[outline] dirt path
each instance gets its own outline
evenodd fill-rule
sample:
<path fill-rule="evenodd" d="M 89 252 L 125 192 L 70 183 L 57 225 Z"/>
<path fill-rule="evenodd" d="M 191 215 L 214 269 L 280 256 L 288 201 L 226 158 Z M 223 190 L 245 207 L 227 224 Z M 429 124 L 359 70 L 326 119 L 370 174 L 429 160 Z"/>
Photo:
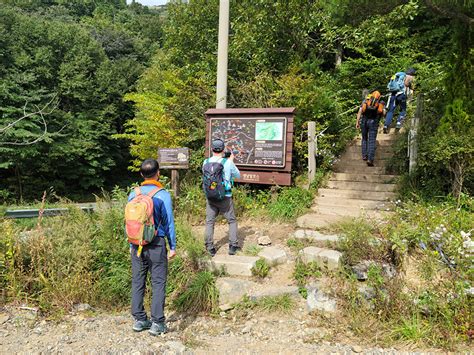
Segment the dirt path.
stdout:
<path fill-rule="evenodd" d="M 56 353 L 60 352 L 89 353 L 187 353 L 204 354 L 208 353 L 231 354 L 277 354 L 345 353 L 356 352 L 369 352 L 373 354 L 381 354 L 395 349 L 370 348 L 356 345 L 356 342 L 339 342 L 332 340 L 334 334 L 330 334 L 328 330 L 318 326 L 318 321 L 307 316 L 301 306 L 290 315 L 274 315 L 250 313 L 245 316 L 238 315 L 232 311 L 224 315 L 213 317 L 184 317 L 171 314 L 168 318 L 171 333 L 158 337 L 150 336 L 147 332 L 135 333 L 131 330 L 132 318 L 125 313 L 115 315 L 103 314 L 80 314 L 66 316 L 59 324 L 52 321 L 34 319 L 31 312 L 10 308 L 0 315 L 2 323 L 0 327 L 0 342 L 1 352 L 5 354 L 16 353 Z"/>

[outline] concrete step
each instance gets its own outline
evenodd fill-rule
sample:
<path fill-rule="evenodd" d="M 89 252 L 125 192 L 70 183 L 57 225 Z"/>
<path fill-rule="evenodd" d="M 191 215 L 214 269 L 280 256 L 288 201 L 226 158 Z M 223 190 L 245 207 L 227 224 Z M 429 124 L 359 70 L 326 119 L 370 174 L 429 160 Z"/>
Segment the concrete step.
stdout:
<path fill-rule="evenodd" d="M 207 269 L 211 271 L 218 271 L 216 272 L 225 271 L 228 275 L 237 276 L 252 276 L 252 272 L 251 269 L 255 266 L 256 262 L 259 258 L 257 257 L 232 255 L 217 255 L 212 258 L 203 262 Z"/>
<path fill-rule="evenodd" d="M 368 182 L 348 181 L 328 181 L 327 187 L 331 189 L 343 189 L 347 190 L 370 191 L 375 191 L 380 192 L 384 191 L 388 192 L 392 192 L 396 190 L 396 184 L 388 184 Z"/>
<path fill-rule="evenodd" d="M 357 174 L 376 175 L 387 175 L 387 170 L 385 167 L 377 166 L 378 161 L 375 161 L 376 166 L 370 167 L 365 164 L 365 166 L 362 164 L 342 164 L 340 163 L 334 166 L 333 171 L 337 173 Z"/>
<path fill-rule="evenodd" d="M 378 140 L 377 138 L 377 146 L 387 147 L 388 146 L 393 146 L 395 142 L 394 140 Z M 356 140 L 355 145 L 356 146 L 360 147 L 362 141 L 360 140 Z"/>
<path fill-rule="evenodd" d="M 358 168 L 359 167 L 368 168 L 367 162 L 359 158 L 360 159 L 353 159 L 355 160 L 347 159 L 342 159 L 335 164 L 334 165 L 336 168 L 349 166 Z M 374 160 L 374 163 L 375 167 L 386 168 L 387 164 L 387 160 Z"/>
<path fill-rule="evenodd" d="M 315 199 L 314 205 L 312 208 L 317 209 L 318 206 L 337 207 L 355 207 L 360 209 L 369 210 L 391 210 L 393 207 L 390 202 L 373 200 L 365 200 L 346 198 L 336 198 L 329 196 L 320 196 Z"/>
<path fill-rule="evenodd" d="M 357 217 L 366 216 L 371 218 L 379 216 L 380 212 L 376 210 L 372 209 L 365 209 L 354 206 L 348 206 L 344 207 L 340 206 L 324 206 L 318 205 L 313 207 L 310 209 L 319 214 L 330 215 L 342 216 Z"/>
<path fill-rule="evenodd" d="M 309 213 L 302 216 L 297 219 L 297 226 L 300 228 L 314 229 L 315 230 L 322 228 L 328 228 L 331 224 L 339 222 L 345 219 L 344 217 L 333 215 L 327 215 L 319 214 L 312 212 L 314 213 Z"/>
<path fill-rule="evenodd" d="M 357 151 L 348 152 L 348 151 L 341 155 L 339 159 L 342 161 L 343 160 L 362 160 L 362 156 L 361 149 L 357 149 Z M 375 155 L 375 160 L 388 160 L 394 155 L 390 152 L 379 152 L 377 149 Z"/>
<path fill-rule="evenodd" d="M 379 131 L 377 135 L 377 140 L 383 141 L 381 140 L 389 141 L 393 141 L 397 140 L 400 136 L 400 135 L 392 133 L 390 134 L 383 134 L 383 131 Z M 362 138 L 360 134 L 359 136 L 354 139 L 358 140 L 362 140 Z"/>
<path fill-rule="evenodd" d="M 338 242 L 341 238 L 337 235 L 333 235 L 323 234 L 317 231 L 315 231 L 307 229 L 297 229 L 293 235 L 294 239 L 300 239 L 313 241 L 318 242 Z"/>
<path fill-rule="evenodd" d="M 331 271 L 337 270 L 341 266 L 342 262 L 342 254 L 338 251 L 330 249 L 323 248 L 319 248 L 314 246 L 309 246 L 300 251 L 300 255 L 304 263 L 315 262 L 320 268 L 325 269 Z"/>
<path fill-rule="evenodd" d="M 365 191 L 347 190 L 343 189 L 329 189 L 323 188 L 319 190 L 319 196 L 331 197 L 336 198 L 348 198 L 353 199 L 368 200 L 387 201 L 395 199 L 397 193 L 391 192 L 387 192 Z"/>
<path fill-rule="evenodd" d="M 333 173 L 329 181 L 355 181 L 371 183 L 391 183 L 395 182 L 398 176 L 396 175 L 382 175 L 360 174 L 338 173 Z"/>

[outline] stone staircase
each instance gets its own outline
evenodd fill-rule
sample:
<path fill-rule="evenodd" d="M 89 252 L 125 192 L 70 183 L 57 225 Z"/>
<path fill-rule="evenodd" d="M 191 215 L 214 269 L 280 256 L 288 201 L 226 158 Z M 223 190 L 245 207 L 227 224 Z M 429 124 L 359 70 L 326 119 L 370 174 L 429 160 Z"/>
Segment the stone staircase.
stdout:
<path fill-rule="evenodd" d="M 390 134 L 379 134 L 377 138 L 377 146 L 374 167 L 368 167 L 365 161 L 361 160 L 361 138 L 356 138 L 346 150 L 334 167 L 334 171 L 325 188 L 320 188 L 316 197 L 310 213 L 300 217 L 297 222 L 298 226 L 302 228 L 318 229 L 327 227 L 331 224 L 342 220 L 348 217 L 368 216 L 377 218 L 381 216 L 380 211 L 389 211 L 391 207 L 391 202 L 396 196 L 396 184 L 397 176 L 389 173 L 387 169 L 387 162 L 393 153 L 393 143 L 396 138 L 396 133 Z"/>
<path fill-rule="evenodd" d="M 335 312 L 337 301 L 332 297 L 330 275 L 340 269 L 342 257 L 340 252 L 332 249 L 333 243 L 337 243 L 339 236 L 320 232 L 333 224 L 352 217 L 368 216 L 380 219 L 382 211 L 390 210 L 391 202 L 396 196 L 396 175 L 389 174 L 386 163 L 392 154 L 392 144 L 396 138 L 395 134 L 387 135 L 379 134 L 374 167 L 369 167 L 361 158 L 361 139 L 357 138 L 351 143 L 334 167 L 334 171 L 325 188 L 321 188 L 311 208 L 311 212 L 299 217 L 296 223 L 299 228 L 288 237 L 301 241 L 305 247 L 295 254 L 287 245 L 265 246 L 257 256 L 236 255 L 228 256 L 223 249 L 211 259 L 204 261 L 208 269 L 219 272 L 223 271 L 225 275 L 218 278 L 216 284 L 220 294 L 220 308 L 224 312 L 232 308 L 232 304 L 240 301 L 244 295 L 255 300 L 261 297 L 285 294 L 295 297 L 301 302 L 305 302 L 307 311 Z M 307 263 L 316 263 L 329 281 L 325 282 L 324 278 L 306 286 L 307 300 L 301 298 L 292 278 L 292 274 L 297 260 Z M 258 282 L 252 279 L 252 269 L 261 257 L 271 266 L 270 274 L 266 282 Z"/>

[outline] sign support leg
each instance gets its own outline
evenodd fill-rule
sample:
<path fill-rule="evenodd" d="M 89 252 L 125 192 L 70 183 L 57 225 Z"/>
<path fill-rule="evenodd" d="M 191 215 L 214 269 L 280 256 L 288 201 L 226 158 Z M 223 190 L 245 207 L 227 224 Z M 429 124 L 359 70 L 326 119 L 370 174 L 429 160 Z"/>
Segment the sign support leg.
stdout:
<path fill-rule="evenodd" d="M 179 195 L 179 171 L 175 169 L 174 168 L 171 172 L 171 183 L 172 189 L 174 193 L 175 198 L 177 198 Z"/>

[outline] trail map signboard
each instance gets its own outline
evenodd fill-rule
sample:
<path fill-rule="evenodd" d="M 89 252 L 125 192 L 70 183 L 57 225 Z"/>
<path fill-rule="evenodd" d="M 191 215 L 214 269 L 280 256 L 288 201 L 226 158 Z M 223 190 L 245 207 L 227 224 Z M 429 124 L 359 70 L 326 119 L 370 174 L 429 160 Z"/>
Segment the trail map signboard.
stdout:
<path fill-rule="evenodd" d="M 233 151 L 235 157 L 234 161 L 241 172 L 240 182 L 266 184 L 291 185 L 291 165 L 292 153 L 294 108 L 271 108 L 269 109 L 211 109 L 206 112 L 207 125 L 206 136 L 206 156 L 212 155 L 210 143 L 213 139 L 220 138 L 225 142 L 226 150 Z"/>
<path fill-rule="evenodd" d="M 234 152 L 235 158 L 235 163 L 241 166 L 272 166 L 281 168 L 285 166 L 286 148 L 286 133 L 287 119 L 283 117 L 272 118 L 268 117 L 255 118 L 249 117 L 235 118 L 210 118 L 210 132 L 212 139 L 219 138 L 223 140 L 226 144 L 226 149 Z"/>
<path fill-rule="evenodd" d="M 187 169 L 188 167 L 189 155 L 188 148 L 158 148 L 158 161 L 161 169 Z"/>

